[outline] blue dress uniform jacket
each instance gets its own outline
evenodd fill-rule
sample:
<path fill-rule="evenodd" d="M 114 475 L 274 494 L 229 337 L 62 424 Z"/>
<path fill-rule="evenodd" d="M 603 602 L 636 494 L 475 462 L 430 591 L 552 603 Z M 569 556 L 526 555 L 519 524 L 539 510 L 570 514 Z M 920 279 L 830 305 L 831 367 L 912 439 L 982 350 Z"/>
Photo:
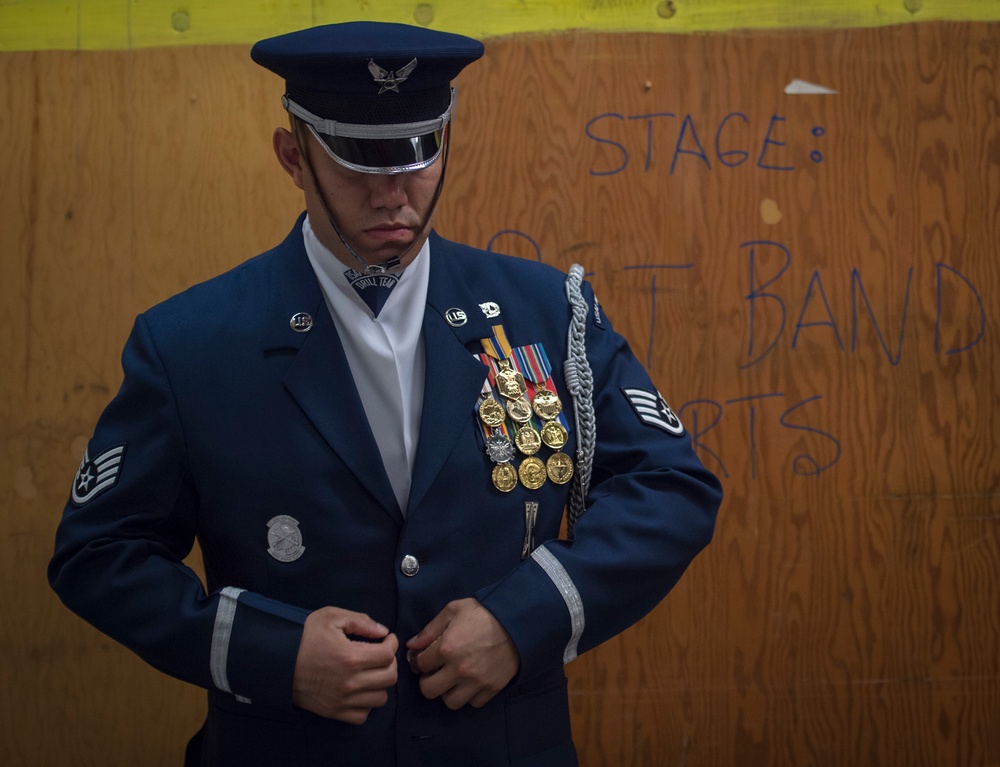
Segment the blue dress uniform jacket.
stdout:
<path fill-rule="evenodd" d="M 570 315 L 561 272 L 541 264 L 475 250 L 432 235 L 430 284 L 424 319 L 426 387 L 417 457 L 405 519 L 393 495 L 336 330 L 302 245 L 301 218 L 283 244 L 138 316 L 123 354 L 124 383 L 99 420 L 60 525 L 48 577 L 68 607 L 162 671 L 208 689 L 208 720 L 187 751 L 189 765 L 575 765 L 563 664 L 635 623 L 661 600 L 712 534 L 721 487 L 693 454 L 689 440 L 643 419 L 625 390 L 657 391 L 621 336 L 613 331 L 585 282 L 587 356 L 593 372 L 597 438 L 590 492 L 571 541 L 558 539 L 569 484 L 502 492 L 493 486 L 476 408 L 488 369 L 476 355 L 500 321 L 512 346 L 543 344 L 571 427 L 566 453 L 575 452 L 574 405 L 563 383 Z M 292 706 L 292 676 L 303 623 L 309 612 L 327 604 L 366 613 L 400 636 L 399 679 L 387 702 L 360 727 L 323 719 Z M 516 644 L 521 664 L 516 678 L 484 708 L 451 711 L 440 701 L 423 699 L 402 646 L 453 599 L 474 596 L 496 616 Z M 522 561 L 525 501 L 538 502 L 535 553 Z M 197 539 L 201 546 L 208 589 L 182 562 Z M 289 323 L 303 312 L 314 318 L 307 333 Z M 466 324 L 450 325 L 445 315 L 453 308 L 465 311 Z M 280 537 L 291 538 L 294 558 L 280 556 Z M 479 304 L 496 303 L 500 317 L 487 319 Z M 292 520 L 268 538 L 281 516 Z"/>

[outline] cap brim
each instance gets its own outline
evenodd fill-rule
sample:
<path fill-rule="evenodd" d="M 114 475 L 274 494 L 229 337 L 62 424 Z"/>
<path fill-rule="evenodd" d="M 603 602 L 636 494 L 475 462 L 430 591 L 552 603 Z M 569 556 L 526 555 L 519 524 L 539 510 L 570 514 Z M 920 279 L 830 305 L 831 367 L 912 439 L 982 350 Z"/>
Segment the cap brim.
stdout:
<path fill-rule="evenodd" d="M 367 125 L 341 122 L 320 117 L 297 103 L 287 93 L 283 98 L 283 104 L 289 112 L 308 126 L 310 131 L 334 160 L 345 167 L 362 173 L 391 174 L 416 171 L 432 165 L 441 154 L 447 140 L 447 133 L 454 105 L 455 91 L 450 88 L 448 105 L 444 112 L 428 120 Z"/>
<path fill-rule="evenodd" d="M 417 171 L 432 165 L 440 156 L 446 140 L 447 126 L 427 133 L 405 138 L 357 138 L 340 135 L 332 135 L 320 132 L 310 125 L 310 130 L 331 157 L 342 166 L 361 173 L 393 174 Z"/>

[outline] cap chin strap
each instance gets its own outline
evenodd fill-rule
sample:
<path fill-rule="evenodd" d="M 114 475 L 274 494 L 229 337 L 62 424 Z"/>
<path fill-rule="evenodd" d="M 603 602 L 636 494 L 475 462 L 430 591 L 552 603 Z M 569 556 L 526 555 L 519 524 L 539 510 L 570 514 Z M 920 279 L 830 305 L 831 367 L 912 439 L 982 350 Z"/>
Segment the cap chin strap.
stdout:
<path fill-rule="evenodd" d="M 450 125 L 448 126 L 441 158 L 442 170 L 427 214 L 415 240 L 401 255 L 393 257 L 380 264 L 369 264 L 346 239 L 340 229 L 318 183 L 313 167 L 307 138 L 303 141 L 298 128 L 303 124 L 300 117 L 295 116 L 296 138 L 306 165 L 312 185 L 330 225 L 347 251 L 361 266 L 361 273 L 369 275 L 397 274 L 403 272 L 402 260 L 407 257 L 415 245 L 420 242 L 432 219 L 443 188 L 450 146 Z"/>

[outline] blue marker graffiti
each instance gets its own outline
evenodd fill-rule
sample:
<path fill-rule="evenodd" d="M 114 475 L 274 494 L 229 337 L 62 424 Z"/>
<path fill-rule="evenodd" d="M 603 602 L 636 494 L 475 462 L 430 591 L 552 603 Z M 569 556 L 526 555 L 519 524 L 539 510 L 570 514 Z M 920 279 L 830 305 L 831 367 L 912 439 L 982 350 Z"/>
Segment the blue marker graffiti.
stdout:
<path fill-rule="evenodd" d="M 652 367 L 652 351 L 654 347 L 655 340 L 656 318 L 656 275 L 652 274 L 650 289 L 651 302 L 649 338 L 647 346 L 646 363 L 647 370 Z M 687 264 L 669 265 L 633 265 L 624 267 L 625 271 L 644 269 L 689 269 L 694 267 L 692 262 Z"/>
<path fill-rule="evenodd" d="M 727 400 L 720 402 L 705 398 L 691 400 L 683 404 L 677 411 L 678 416 L 687 423 L 694 447 L 711 460 L 705 461 L 727 478 L 732 476 L 720 452 L 721 448 L 714 448 L 706 443 L 705 438 L 718 428 L 723 427 L 725 418 L 735 411 L 747 410 L 747 444 L 736 443 L 733 439 L 736 429 L 727 430 L 724 446 L 749 456 L 751 480 L 757 479 L 761 449 L 758 445 L 758 433 L 763 428 L 773 427 L 775 421 L 767 420 L 760 424 L 759 415 L 766 401 L 786 399 L 785 392 L 766 392 Z M 817 394 L 786 407 L 776 421 L 778 428 L 797 431 L 810 440 L 809 452 L 804 451 L 791 457 L 789 464 L 791 471 L 798 476 L 815 477 L 832 468 L 841 459 L 842 449 L 840 440 L 828 432 L 801 422 L 806 407 L 824 398 Z M 710 411 L 704 419 L 703 410 Z"/>
<path fill-rule="evenodd" d="M 739 366 L 744 369 L 759 363 L 777 348 L 786 332 L 788 298 L 777 290 L 778 283 L 783 282 L 793 259 L 791 250 L 783 243 L 767 240 L 750 240 L 739 246 L 746 252 L 749 290 L 743 297 L 747 304 L 748 324 L 747 360 Z M 986 314 L 982 297 L 970 279 L 953 267 L 938 262 L 935 266 L 936 306 L 934 352 L 941 353 L 942 318 L 948 317 L 952 328 L 975 323 L 976 336 L 962 345 L 942 351 L 947 355 L 967 352 L 982 342 L 986 332 Z M 885 315 L 874 306 L 859 268 L 853 268 L 850 273 L 851 300 L 850 313 L 850 353 L 858 352 L 862 314 L 866 312 L 879 346 L 892 366 L 900 366 L 911 316 L 909 309 L 913 291 L 914 267 L 908 267 L 904 284 L 897 292 L 896 304 L 901 306 L 897 320 L 898 330 L 895 339 L 889 340 L 878 315 Z M 790 349 L 796 349 L 804 331 L 823 327 L 829 330 L 826 341 L 832 338 L 839 350 L 845 351 L 843 336 L 820 271 L 816 270 L 810 276 L 791 338 Z M 955 297 L 959 290 L 970 296 L 974 301 L 961 303 Z M 814 343 L 824 343 L 825 339 L 811 331 L 810 338 Z M 761 325 L 772 330 L 762 339 Z M 946 295 L 945 282 L 954 283 Z M 764 274 L 767 262 L 771 265 Z"/>
<path fill-rule="evenodd" d="M 732 112 L 723 117 L 715 129 L 714 152 L 708 152 L 701 137 L 704 133 L 692 113 L 681 116 L 670 159 L 668 174 L 672 176 L 682 167 L 713 171 L 713 161 L 726 168 L 734 169 L 748 162 L 755 145 L 759 146 L 756 168 L 770 172 L 788 172 L 796 169 L 790 161 L 790 151 L 784 138 L 786 117 L 772 114 L 762 132 L 762 138 L 755 140 L 749 136 L 751 125 L 748 116 L 740 112 Z M 589 170 L 590 176 L 612 176 L 626 171 L 632 163 L 632 154 L 636 151 L 644 152 L 643 173 L 649 172 L 653 167 L 662 134 L 672 128 L 679 116 L 671 111 L 626 115 L 615 112 L 604 113 L 591 118 L 584 127 L 584 135 L 602 148 Z M 632 122 L 643 122 L 645 128 L 643 137 L 638 141 L 634 130 L 628 127 Z M 811 130 L 810 134 L 817 139 L 825 135 L 825 129 L 818 127 Z M 813 162 L 823 162 L 822 153 L 814 149 L 810 156 Z"/>

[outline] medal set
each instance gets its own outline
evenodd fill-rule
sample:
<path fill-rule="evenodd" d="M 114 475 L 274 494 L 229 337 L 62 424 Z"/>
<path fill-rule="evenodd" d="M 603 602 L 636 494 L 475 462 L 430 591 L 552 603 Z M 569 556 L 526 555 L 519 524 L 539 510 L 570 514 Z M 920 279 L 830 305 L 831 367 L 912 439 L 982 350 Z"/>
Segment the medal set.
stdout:
<path fill-rule="evenodd" d="M 484 383 L 477 409 L 487 455 L 494 464 L 491 474 L 493 485 L 502 492 L 511 492 L 519 484 L 530 490 L 540 489 L 547 480 L 561 485 L 569 482 L 574 472 L 574 462 L 562 449 L 568 442 L 568 433 L 560 399 L 551 380 L 549 363 L 540 344 L 511 351 L 503 334 L 502 327 L 497 326 L 495 338 L 482 340 L 486 352 L 479 357 L 491 369 Z M 538 455 L 544 447 L 553 451 L 544 462 Z M 515 467 L 515 459 L 520 455 L 521 461 Z"/>

